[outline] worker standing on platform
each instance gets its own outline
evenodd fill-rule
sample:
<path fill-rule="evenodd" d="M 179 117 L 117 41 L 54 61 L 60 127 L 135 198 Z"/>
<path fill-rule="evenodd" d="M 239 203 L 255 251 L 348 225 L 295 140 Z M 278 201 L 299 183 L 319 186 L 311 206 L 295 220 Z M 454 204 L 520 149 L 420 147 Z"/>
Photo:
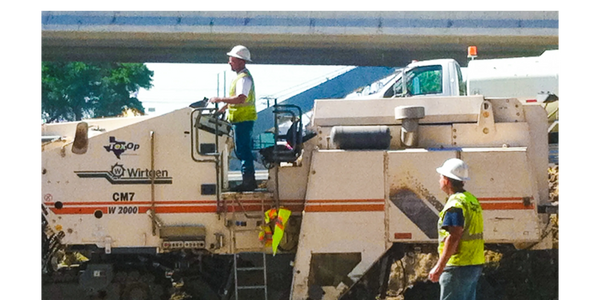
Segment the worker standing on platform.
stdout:
<path fill-rule="evenodd" d="M 439 258 L 436 264 L 429 274 L 429 279 L 434 282 L 440 282 L 441 291 L 440 300 L 475 300 L 478 280 L 481 275 L 485 260 L 484 255 L 483 224 L 482 209 L 476 197 L 464 189 L 464 181 L 469 179 L 468 172 L 468 166 L 461 159 L 453 158 L 446 161 L 441 167 L 436 169 L 440 176 L 440 187 L 449 197 L 442 211 L 438 222 L 439 242 Z"/>
<path fill-rule="evenodd" d="M 255 103 L 255 90 L 253 78 L 246 67 L 246 62 L 251 62 L 250 51 L 243 45 L 234 46 L 231 51 L 227 53 L 232 71 L 236 72 L 237 76 L 232 82 L 230 90 L 229 97 L 213 97 L 209 101 L 213 103 L 223 103 L 227 104 L 220 111 L 229 110 L 228 121 L 232 123 L 234 132 L 235 148 L 236 155 L 241 162 L 242 184 L 232 189 L 234 191 L 252 191 L 257 187 L 253 160 L 252 145 L 252 132 L 254 123 L 257 118 Z"/>

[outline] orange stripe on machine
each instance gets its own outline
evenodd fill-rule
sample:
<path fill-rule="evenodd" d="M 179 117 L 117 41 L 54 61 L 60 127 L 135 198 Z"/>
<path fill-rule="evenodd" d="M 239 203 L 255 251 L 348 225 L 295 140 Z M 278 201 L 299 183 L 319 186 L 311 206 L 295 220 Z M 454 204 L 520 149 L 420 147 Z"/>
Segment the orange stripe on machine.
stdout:
<path fill-rule="evenodd" d="M 483 197 L 478 199 L 483 210 L 521 210 L 536 209 L 533 201 L 533 197 Z"/>
<path fill-rule="evenodd" d="M 279 202 L 294 212 L 300 212 L 304 210 L 308 212 L 348 212 L 371 211 L 385 211 L 385 199 L 352 199 L 324 200 L 312 199 L 310 200 L 283 200 Z M 92 214 L 98 210 L 109 214 L 109 207 L 120 206 L 138 206 L 138 213 L 146 213 L 151 207 L 152 201 L 131 201 L 123 202 L 99 201 L 95 202 L 63 202 L 60 209 L 55 207 L 55 202 L 43 202 L 54 214 Z M 217 203 L 213 200 L 164 200 L 154 202 L 156 213 L 217 213 Z M 521 197 L 483 197 L 479 199 L 483 210 L 522 210 L 535 209 L 533 198 Z M 269 207 L 264 206 L 261 200 L 241 200 L 244 210 L 255 212 L 260 211 Z M 226 201 L 227 212 L 243 211 L 241 205 L 233 201 Z M 526 199 L 531 199 L 529 203 Z"/>
<path fill-rule="evenodd" d="M 379 211 L 384 211 L 385 207 L 385 199 L 355 199 L 333 200 L 318 200 L 312 199 L 306 201 L 305 212 L 340 212 Z"/>
<path fill-rule="evenodd" d="M 135 208 L 128 210 L 128 214 L 140 214 L 145 213 L 152 208 L 152 201 L 119 201 L 115 202 L 105 201 L 94 201 L 90 202 L 60 202 L 60 208 L 56 207 L 57 202 L 43 202 L 53 213 L 58 215 L 65 214 L 92 214 L 98 210 L 106 214 L 119 213 L 124 207 Z M 156 213 L 217 213 L 217 202 L 214 200 L 164 200 L 154 202 L 155 209 Z M 239 212 L 243 211 L 254 212 L 261 212 L 265 209 L 271 208 L 265 200 L 265 205 L 259 200 L 240 200 L 243 208 L 236 201 L 230 200 L 225 203 L 228 212 Z M 280 203 L 295 212 L 301 212 L 304 207 L 304 200 L 281 200 Z"/>

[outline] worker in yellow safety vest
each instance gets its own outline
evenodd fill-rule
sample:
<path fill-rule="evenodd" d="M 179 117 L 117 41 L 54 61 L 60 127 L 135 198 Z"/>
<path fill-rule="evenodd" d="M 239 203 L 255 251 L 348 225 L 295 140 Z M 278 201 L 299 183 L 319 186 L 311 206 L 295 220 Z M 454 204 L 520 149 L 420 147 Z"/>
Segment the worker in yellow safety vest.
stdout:
<path fill-rule="evenodd" d="M 274 208 L 269 209 L 264 213 L 265 217 L 265 226 L 264 224 L 263 229 L 259 234 L 259 240 L 265 243 L 265 247 L 271 246 L 273 251 L 273 255 L 275 255 L 277 251 L 277 248 L 283 236 L 286 224 L 291 214 L 291 211 L 282 207 L 278 209 Z"/>
<path fill-rule="evenodd" d="M 253 78 L 246 67 L 246 62 L 252 62 L 250 52 L 245 46 L 239 45 L 234 47 L 227 53 L 232 71 L 236 72 L 237 76 L 232 82 L 230 91 L 228 97 L 213 97 L 209 101 L 213 103 L 225 103 L 226 105 L 221 108 L 221 112 L 229 109 L 228 120 L 231 123 L 233 128 L 235 145 L 235 153 L 241 163 L 242 184 L 232 189 L 234 191 L 251 191 L 257 188 L 255 177 L 254 160 L 252 152 L 252 134 L 254 122 L 257 118 L 255 103 L 255 90 Z"/>
<path fill-rule="evenodd" d="M 436 169 L 440 176 L 440 187 L 449 197 L 443 209 L 439 214 L 438 229 L 439 234 L 438 261 L 429 274 L 429 279 L 434 282 L 439 282 L 441 289 L 440 300 L 475 300 L 478 279 L 481 275 L 485 260 L 484 255 L 483 222 L 482 209 L 476 197 L 464 189 L 464 181 L 469 179 L 467 163 L 459 159 L 453 158 L 446 161 L 441 167 Z"/>

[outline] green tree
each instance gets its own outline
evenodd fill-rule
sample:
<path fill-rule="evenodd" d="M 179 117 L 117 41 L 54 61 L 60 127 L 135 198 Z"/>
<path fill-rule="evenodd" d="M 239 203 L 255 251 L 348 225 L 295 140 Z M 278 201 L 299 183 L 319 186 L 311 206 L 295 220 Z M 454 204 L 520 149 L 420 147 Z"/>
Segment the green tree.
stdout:
<path fill-rule="evenodd" d="M 152 87 L 153 71 L 149 70 L 143 63 L 94 63 L 72 62 L 42 62 L 42 120 L 46 123 L 60 121 L 78 121 L 85 117 L 89 118 L 106 117 L 121 115 L 124 110 L 129 109 L 144 113 L 143 104 L 135 97 L 140 88 L 148 89 Z"/>

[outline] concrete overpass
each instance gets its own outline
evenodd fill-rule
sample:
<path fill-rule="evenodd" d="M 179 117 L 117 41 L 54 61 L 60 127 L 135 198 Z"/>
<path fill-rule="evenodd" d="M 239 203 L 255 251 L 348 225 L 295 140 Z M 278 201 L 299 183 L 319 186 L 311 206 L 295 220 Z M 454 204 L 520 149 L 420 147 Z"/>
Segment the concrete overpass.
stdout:
<path fill-rule="evenodd" d="M 224 54 L 235 44 L 244 44 L 251 50 L 254 63 L 265 64 L 347 65 L 366 66 L 402 66 L 414 59 L 453 58 L 466 65 L 466 47 L 477 44 L 481 58 L 488 58 L 537 55 L 548 49 L 558 49 L 558 12 L 513 11 L 501 12 L 373 12 L 261 12 L 257 11 L 211 12 L 69 12 L 47 11 L 42 13 L 42 59 L 46 61 L 58 60 L 77 61 L 226 63 L 227 58 Z"/>

